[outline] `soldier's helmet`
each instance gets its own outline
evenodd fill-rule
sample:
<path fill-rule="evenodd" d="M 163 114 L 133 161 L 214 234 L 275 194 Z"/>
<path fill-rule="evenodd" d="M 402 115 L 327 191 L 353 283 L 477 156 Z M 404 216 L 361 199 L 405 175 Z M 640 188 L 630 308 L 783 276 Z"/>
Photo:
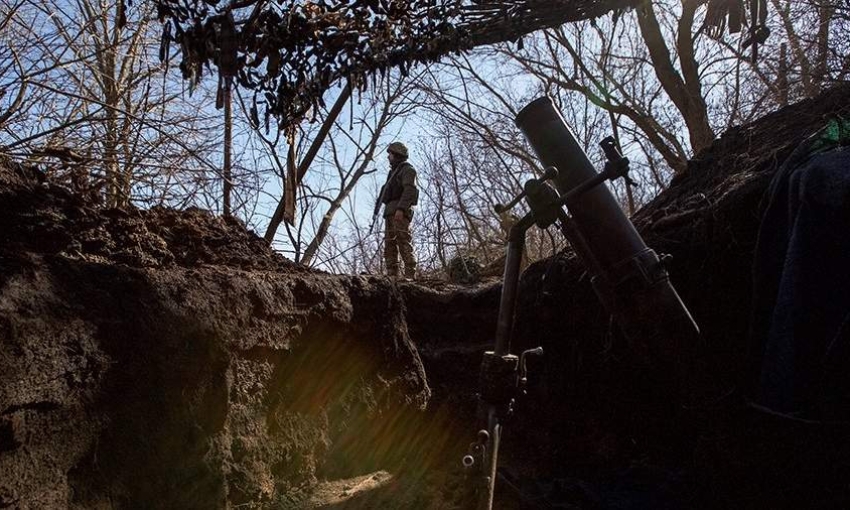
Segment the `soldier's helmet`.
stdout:
<path fill-rule="evenodd" d="M 409 157 L 408 156 L 408 149 L 403 143 L 399 142 L 391 142 L 388 147 L 387 152 L 396 154 L 405 158 Z"/>

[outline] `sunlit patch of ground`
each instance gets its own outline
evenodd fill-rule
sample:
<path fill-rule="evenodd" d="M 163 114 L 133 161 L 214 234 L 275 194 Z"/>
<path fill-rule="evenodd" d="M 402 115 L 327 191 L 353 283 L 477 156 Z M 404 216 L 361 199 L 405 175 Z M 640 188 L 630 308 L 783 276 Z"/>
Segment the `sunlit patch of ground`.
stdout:
<path fill-rule="evenodd" d="M 285 506 L 302 510 L 322 509 L 327 510 L 457 510 L 470 507 L 458 499 L 457 494 L 460 481 L 457 475 L 438 470 L 426 475 L 422 473 L 407 473 L 397 474 L 384 471 L 378 471 L 365 475 L 351 478 L 321 482 L 310 490 L 310 496 L 302 500 L 293 507 Z"/>
<path fill-rule="evenodd" d="M 394 479 L 393 475 L 385 471 L 378 471 L 373 473 L 357 477 L 320 483 L 313 494 L 304 504 L 303 509 L 334 508 L 356 498 L 361 498 L 383 487 L 387 487 Z"/>

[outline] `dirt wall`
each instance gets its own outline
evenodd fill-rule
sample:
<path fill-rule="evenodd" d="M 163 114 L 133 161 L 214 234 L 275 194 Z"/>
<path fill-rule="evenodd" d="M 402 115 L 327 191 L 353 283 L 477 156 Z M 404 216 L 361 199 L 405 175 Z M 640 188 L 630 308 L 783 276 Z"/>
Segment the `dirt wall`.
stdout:
<path fill-rule="evenodd" d="M 297 506 L 317 477 L 355 476 L 379 468 L 392 468 L 421 453 L 416 431 L 430 393 L 420 358 L 408 335 L 402 300 L 396 287 L 381 279 L 322 275 L 296 269 L 268 249 L 255 258 L 256 235 L 200 212 L 184 216 L 164 211 L 101 211 L 56 187 L 38 181 L 32 169 L 6 168 L 0 174 L 0 209 L 5 210 L 0 257 L 0 508 L 219 508 L 243 504 L 253 508 Z"/>

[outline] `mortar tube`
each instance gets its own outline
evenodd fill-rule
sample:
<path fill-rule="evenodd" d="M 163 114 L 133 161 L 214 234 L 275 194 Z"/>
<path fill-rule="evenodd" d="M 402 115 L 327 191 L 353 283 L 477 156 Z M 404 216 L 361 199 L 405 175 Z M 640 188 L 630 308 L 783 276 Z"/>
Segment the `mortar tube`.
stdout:
<path fill-rule="evenodd" d="M 627 339 L 638 339 L 649 347 L 657 361 L 662 363 L 665 372 L 675 374 L 680 383 L 687 369 L 683 367 L 681 357 L 699 342 L 699 329 L 670 282 L 666 272 L 655 253 L 648 248 L 607 187 L 603 183 L 570 200 L 567 204 L 575 229 L 584 241 L 578 250 L 588 252 L 597 263 L 600 274 L 596 275 L 604 287 L 610 288 L 610 299 L 603 303 L 614 316 Z M 532 102 L 518 113 L 515 121 L 545 166 L 555 166 L 559 171 L 555 184 L 562 196 L 598 175 L 575 136 L 549 98 L 543 97 Z"/>
<path fill-rule="evenodd" d="M 542 97 L 530 103 L 517 114 L 516 123 L 527 139 L 545 166 L 555 166 L 558 170 L 558 175 L 554 182 L 561 196 L 599 175 L 559 112 L 548 97 Z M 611 267 L 646 249 L 645 244 L 607 187 L 603 185 L 598 185 L 572 200 L 567 206 L 577 226 L 586 240 L 588 245 L 603 268 Z"/>

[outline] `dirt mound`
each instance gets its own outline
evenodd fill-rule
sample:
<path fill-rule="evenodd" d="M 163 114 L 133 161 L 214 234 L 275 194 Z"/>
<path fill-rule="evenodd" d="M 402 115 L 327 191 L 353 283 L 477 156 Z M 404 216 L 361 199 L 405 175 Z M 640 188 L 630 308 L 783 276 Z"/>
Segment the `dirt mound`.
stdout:
<path fill-rule="evenodd" d="M 697 227 L 718 209 L 736 202 L 746 202 L 750 191 L 763 194 L 767 179 L 771 178 L 779 166 L 797 145 L 823 127 L 830 118 L 850 115 L 850 86 L 837 86 L 812 99 L 805 100 L 767 115 L 751 123 L 731 128 L 689 162 L 686 171 L 674 178 L 667 189 L 634 215 L 633 221 L 645 237 L 662 240 L 667 232 L 674 231 L 691 239 L 694 234 L 711 234 Z"/>
<path fill-rule="evenodd" d="M 218 265 L 242 268 L 290 271 L 307 271 L 302 267 L 289 261 L 272 250 L 267 243 L 237 220 L 213 215 L 207 211 L 195 208 L 182 211 L 159 207 L 144 210 L 133 207 L 123 209 L 103 208 L 63 187 L 50 182 L 38 170 L 0 159 L 0 207 L 5 212 L 0 220 L 3 249 L 12 252 L 25 252 L 45 254 L 62 254 L 68 257 L 91 261 L 119 263 L 134 267 L 162 268 Z"/>
<path fill-rule="evenodd" d="M 0 162 L 0 334 L 0 508 L 296 508 L 304 505 L 317 478 L 349 478 L 382 468 L 398 471 L 415 459 L 418 469 L 427 469 L 428 431 L 421 416 L 430 394 L 422 363 L 406 329 L 404 302 L 397 286 L 385 279 L 326 275 L 297 268 L 237 222 L 199 211 L 104 209 L 46 180 L 36 169 Z"/>

